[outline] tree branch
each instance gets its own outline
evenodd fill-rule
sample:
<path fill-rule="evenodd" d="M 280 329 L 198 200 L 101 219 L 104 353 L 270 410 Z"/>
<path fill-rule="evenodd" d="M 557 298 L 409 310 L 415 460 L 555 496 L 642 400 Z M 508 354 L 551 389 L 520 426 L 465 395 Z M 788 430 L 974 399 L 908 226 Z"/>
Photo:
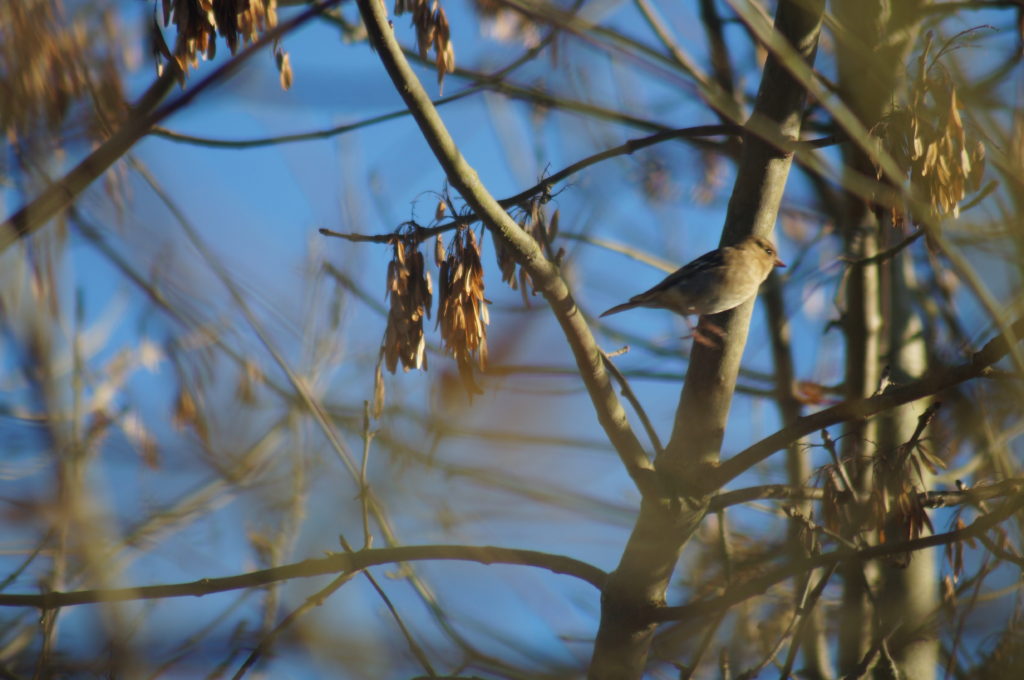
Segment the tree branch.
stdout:
<path fill-rule="evenodd" d="M 864 419 L 881 412 L 939 392 L 974 378 L 984 375 L 991 370 L 991 366 L 1009 353 L 1011 347 L 1004 334 L 991 339 L 980 351 L 973 354 L 968 362 L 953 367 L 934 369 L 916 381 L 891 388 L 876 396 L 844 402 L 832 407 L 798 419 L 793 423 L 756 443 L 721 464 L 710 476 L 713 489 L 725 484 L 798 438 L 839 423 Z M 1011 324 L 1013 336 L 1020 337 L 1024 334 L 1024 317 Z"/>
<path fill-rule="evenodd" d="M 980 537 L 1003 521 L 1024 508 L 1024 494 L 1018 494 L 1004 502 L 1002 506 L 991 512 L 980 517 L 967 527 L 943 533 L 910 540 L 871 546 L 858 551 L 843 549 L 790 562 L 734 587 L 721 596 L 681 606 L 663 607 L 651 611 L 652 619 L 658 622 L 681 620 L 699 616 L 707 616 L 762 593 L 772 586 L 797 574 L 844 561 L 865 561 L 929 548 Z"/>
<path fill-rule="evenodd" d="M 797 486 L 784 484 L 767 484 L 743 488 L 718 494 L 712 497 L 708 507 L 708 512 L 716 512 L 732 506 L 757 500 L 777 500 L 795 502 L 813 500 L 821 500 L 824 496 L 824 492 L 821 488 Z M 996 482 L 961 490 L 936 490 L 920 492 L 918 496 L 923 506 L 930 508 L 948 507 L 969 504 L 978 504 L 985 501 L 1024 493 L 1024 478 L 1010 478 Z"/>
<path fill-rule="evenodd" d="M 719 125 L 705 125 L 664 131 L 644 137 L 628 140 L 622 144 L 584 158 L 551 175 L 544 178 L 535 185 L 509 197 L 499 200 L 498 204 L 505 210 L 522 205 L 538 196 L 546 195 L 557 184 L 586 168 L 608 159 L 623 155 L 630 155 L 639 150 L 672 139 L 695 138 L 723 135 L 739 135 L 743 131 L 739 126 Z M 418 227 L 416 231 L 417 241 L 422 242 L 435 236 L 472 223 L 480 219 L 475 213 L 460 215 L 445 223 L 431 227 Z M 395 232 L 369 235 L 337 232 L 329 229 L 321 228 L 318 233 L 355 242 L 392 243 L 396 238 Z"/>
<path fill-rule="evenodd" d="M 0 607 L 33 607 L 43 610 L 101 602 L 130 601 L 192 596 L 197 597 L 215 593 L 262 586 L 279 581 L 361 570 L 375 565 L 426 560 L 460 560 L 486 564 L 509 564 L 538 567 L 560 574 L 572 576 L 600 589 L 607 576 L 605 572 L 587 563 L 569 557 L 536 551 L 487 546 L 423 545 L 375 549 L 333 554 L 324 557 L 228 577 L 200 579 L 194 582 L 130 588 L 87 590 L 67 592 L 49 592 L 37 595 L 0 593 Z"/>

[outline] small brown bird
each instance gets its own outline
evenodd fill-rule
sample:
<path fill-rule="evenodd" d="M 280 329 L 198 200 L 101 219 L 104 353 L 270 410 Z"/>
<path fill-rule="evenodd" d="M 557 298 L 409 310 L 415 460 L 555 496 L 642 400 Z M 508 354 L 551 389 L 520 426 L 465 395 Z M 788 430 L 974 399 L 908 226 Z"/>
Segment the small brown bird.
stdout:
<path fill-rule="evenodd" d="M 786 266 L 778 257 L 774 245 L 764 237 L 750 236 L 733 246 L 724 246 L 702 255 L 671 274 L 651 289 L 634 296 L 627 302 L 611 308 L 600 315 L 602 317 L 638 307 L 661 308 L 673 311 L 684 316 L 716 314 L 736 307 L 754 296 L 773 268 Z"/>

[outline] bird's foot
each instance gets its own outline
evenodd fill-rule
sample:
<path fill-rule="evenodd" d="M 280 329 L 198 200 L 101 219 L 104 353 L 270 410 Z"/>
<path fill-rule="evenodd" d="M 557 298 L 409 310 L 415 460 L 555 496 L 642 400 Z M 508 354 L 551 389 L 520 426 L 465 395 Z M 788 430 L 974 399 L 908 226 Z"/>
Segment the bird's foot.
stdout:
<path fill-rule="evenodd" d="M 696 327 L 690 326 L 691 334 L 683 339 L 691 339 L 695 342 L 710 348 L 717 348 L 721 347 L 721 342 L 727 333 L 723 328 L 709 321 L 703 320 Z"/>

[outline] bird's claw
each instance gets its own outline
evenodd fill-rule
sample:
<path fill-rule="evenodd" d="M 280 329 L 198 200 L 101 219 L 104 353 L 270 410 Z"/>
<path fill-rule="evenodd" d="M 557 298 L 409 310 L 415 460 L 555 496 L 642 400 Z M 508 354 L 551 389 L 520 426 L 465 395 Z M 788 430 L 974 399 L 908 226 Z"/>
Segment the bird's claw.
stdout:
<path fill-rule="evenodd" d="M 727 334 L 725 330 L 719 326 L 709 321 L 701 320 L 696 327 L 690 326 L 691 334 L 682 339 L 691 339 L 695 342 L 710 348 L 717 348 L 721 347 L 721 342 Z"/>

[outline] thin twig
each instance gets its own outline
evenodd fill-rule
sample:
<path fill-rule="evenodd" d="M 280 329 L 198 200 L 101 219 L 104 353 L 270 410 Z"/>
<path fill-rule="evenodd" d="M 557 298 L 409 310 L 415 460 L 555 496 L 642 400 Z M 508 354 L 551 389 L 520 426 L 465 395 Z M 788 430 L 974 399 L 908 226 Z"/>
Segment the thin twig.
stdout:
<path fill-rule="evenodd" d="M 662 131 L 648 136 L 634 139 L 584 158 L 546 177 L 533 186 L 514 195 L 497 201 L 501 207 L 507 209 L 521 206 L 538 197 L 542 198 L 550 193 L 553 187 L 586 168 L 608 159 L 633 153 L 644 148 L 675 139 L 695 139 L 723 135 L 740 137 L 744 131 L 743 126 L 721 124 L 696 126 Z M 481 219 L 473 213 L 466 213 L 444 223 L 429 227 L 416 226 L 413 232 L 417 241 L 421 242 Z M 395 232 L 372 235 L 340 232 L 321 227 L 318 233 L 355 242 L 391 243 L 398 237 Z M 793 143 L 811 148 L 836 144 L 837 137 L 832 136 L 819 140 L 810 140 Z"/>
<path fill-rule="evenodd" d="M 838 565 L 834 564 L 828 567 L 819 582 L 809 593 L 805 592 L 804 600 L 800 605 L 797 613 L 800 619 L 798 627 L 793 636 L 793 640 L 779 678 L 789 678 L 801 642 L 804 638 L 804 631 L 814 620 L 812 615 L 817 604 L 827 585 Z"/>
<path fill-rule="evenodd" d="M 410 650 L 424 668 L 429 677 L 436 677 L 436 673 L 421 646 L 417 643 L 389 597 L 369 570 L 363 570 L 362 574 L 367 578 L 378 595 L 382 600 L 405 638 Z M 351 547 L 343 536 L 339 536 L 340 540 L 346 551 L 352 552 Z"/>
<path fill-rule="evenodd" d="M 84 590 L 65 592 L 52 591 L 39 594 L 0 594 L 0 607 L 31 607 L 43 610 L 103 602 L 148 600 L 175 597 L 197 597 L 215 593 L 263 586 L 281 581 L 355 571 L 378 565 L 427 560 L 457 560 L 489 564 L 506 564 L 536 567 L 575 577 L 601 590 L 608 573 L 585 562 L 570 557 L 537 551 L 488 546 L 440 545 L 420 545 L 370 549 L 352 553 L 334 553 L 328 556 L 226 577 L 201 579 L 197 581 L 172 584 L 111 589 Z"/>
<path fill-rule="evenodd" d="M 370 428 L 370 403 L 367 399 L 363 401 L 363 426 L 362 430 L 363 448 L 359 477 L 361 509 L 363 528 L 363 549 L 368 549 L 372 547 L 372 535 L 369 522 L 369 503 L 370 489 L 367 479 L 367 470 L 371 444 L 376 432 Z M 347 546 L 345 550 L 351 550 Z"/>
<path fill-rule="evenodd" d="M 822 444 L 829 454 L 847 492 L 851 494 L 856 499 L 858 499 L 858 487 L 854 485 L 849 475 L 844 463 L 840 458 L 835 444 L 826 427 L 821 430 Z"/>
<path fill-rule="evenodd" d="M 32 552 L 0 583 L 0 593 L 4 590 L 20 576 L 31 564 L 40 553 L 49 543 L 53 537 L 54 529 L 51 527 Z"/>
<path fill-rule="evenodd" d="M 601 349 L 601 355 L 606 368 L 619 383 L 620 387 L 620 392 L 633 407 L 645 430 L 656 453 L 660 453 L 664 449 L 657 433 L 638 398 L 631 388 L 627 379 L 614 363 L 605 351 Z"/>
<path fill-rule="evenodd" d="M 160 126 L 155 126 L 150 130 L 149 134 L 169 141 L 213 148 L 245 149 L 327 139 L 367 127 L 404 117 L 410 114 L 406 108 L 355 122 L 315 131 L 277 135 L 269 137 L 233 140 L 229 139 L 220 139 L 182 133 Z M 453 102 L 473 94 L 480 90 L 483 86 L 475 85 L 460 92 L 436 100 L 435 105 L 440 106 Z"/>
<path fill-rule="evenodd" d="M 854 260 L 847 258 L 839 258 L 843 261 L 853 266 L 861 266 L 882 263 L 892 258 L 897 254 L 908 247 L 927 233 L 923 230 L 918 230 L 895 245 L 885 250 L 868 257 Z"/>
<path fill-rule="evenodd" d="M 679 680 L 691 680 L 694 676 L 704 655 L 716 636 L 717 631 L 728 612 L 728 609 L 724 609 L 717 613 L 714 619 L 707 627 L 699 645 L 690 662 L 686 667 L 680 669 Z"/>
<path fill-rule="evenodd" d="M 301 616 L 314 607 L 322 605 L 324 601 L 346 583 L 356 576 L 358 572 L 350 572 L 339 575 L 326 586 L 309 597 L 298 607 L 286 616 L 268 633 L 264 636 L 232 677 L 232 680 L 240 680 L 262 655 L 266 653 L 278 636 L 282 632 L 292 624 Z"/>

